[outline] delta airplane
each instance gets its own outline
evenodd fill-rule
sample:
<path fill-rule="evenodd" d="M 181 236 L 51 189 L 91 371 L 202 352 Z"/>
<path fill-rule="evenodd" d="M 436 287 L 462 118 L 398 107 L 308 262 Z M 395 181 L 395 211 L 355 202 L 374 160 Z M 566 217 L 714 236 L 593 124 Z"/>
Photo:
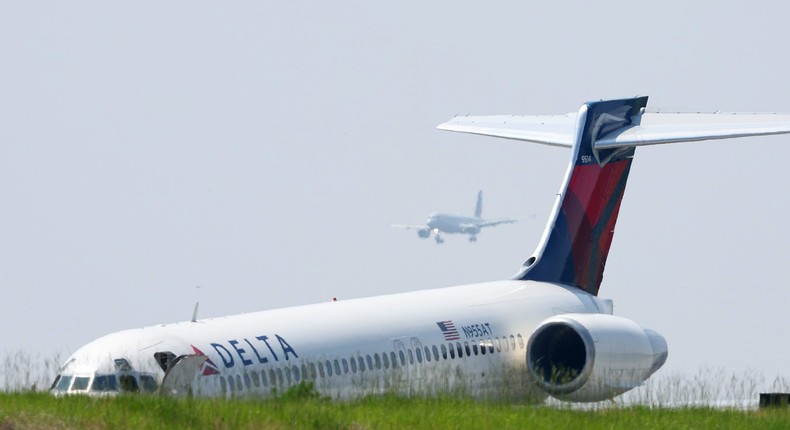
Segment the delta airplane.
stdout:
<path fill-rule="evenodd" d="M 439 213 L 434 213 L 430 215 L 425 225 L 402 225 L 394 224 L 391 226 L 401 228 L 412 229 L 416 229 L 419 238 L 427 239 L 433 231 L 437 245 L 445 242 L 440 233 L 458 233 L 470 235 L 469 242 L 476 242 L 478 234 L 483 227 L 491 227 L 505 223 L 516 223 L 517 219 L 503 219 L 488 221 L 482 219 L 482 189 L 478 192 L 474 215 L 473 217 Z"/>
<path fill-rule="evenodd" d="M 80 348 L 63 363 L 51 389 L 56 394 L 79 393 L 105 395 L 126 392 L 157 392 L 175 395 L 230 397 L 268 396 L 302 382 L 312 383 L 318 393 L 338 399 L 388 392 L 410 395 L 457 393 L 481 398 L 544 399 L 550 396 L 567 401 L 588 402 L 609 399 L 642 384 L 664 364 L 669 350 L 663 336 L 630 320 L 612 314 L 612 302 L 597 296 L 635 148 L 644 145 L 790 133 L 790 115 L 762 114 L 677 114 L 645 112 L 647 96 L 625 99 L 587 102 L 575 113 L 553 116 L 458 117 L 438 127 L 445 130 L 473 133 L 570 148 L 571 159 L 543 235 L 534 253 L 526 259 L 517 275 L 508 280 L 332 302 L 132 329 L 107 335 Z"/>

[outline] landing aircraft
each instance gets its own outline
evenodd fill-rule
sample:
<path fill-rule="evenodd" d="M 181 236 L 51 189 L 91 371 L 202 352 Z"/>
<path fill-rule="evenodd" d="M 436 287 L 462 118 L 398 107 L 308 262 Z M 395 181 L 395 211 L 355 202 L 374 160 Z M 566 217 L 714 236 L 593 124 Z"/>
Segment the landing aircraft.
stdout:
<path fill-rule="evenodd" d="M 517 219 L 502 219 L 486 221 L 481 217 L 482 213 L 482 189 L 478 193 L 474 216 L 465 216 L 440 213 L 434 213 L 430 215 L 425 225 L 404 225 L 394 224 L 391 226 L 401 228 L 412 229 L 416 229 L 419 237 L 426 239 L 433 233 L 437 244 L 445 243 L 441 233 L 446 233 L 451 234 L 458 233 L 470 235 L 469 242 L 476 242 L 478 234 L 483 227 L 491 227 L 505 223 L 516 223 Z"/>
<path fill-rule="evenodd" d="M 645 112 L 647 96 L 624 99 L 588 102 L 576 112 L 557 116 L 457 117 L 438 128 L 570 148 L 571 158 L 540 243 L 513 278 L 500 281 L 331 302 L 146 327 L 109 334 L 78 349 L 61 367 L 51 390 L 56 394 L 78 393 L 108 395 L 126 391 L 221 397 L 268 396 L 304 381 L 313 383 L 318 393 L 338 399 L 389 392 L 420 396 L 455 392 L 481 398 L 536 399 L 554 398 L 577 402 L 607 400 L 642 384 L 664 364 L 669 350 L 663 336 L 631 320 L 612 314 L 612 301 L 597 297 L 635 148 L 644 145 L 790 133 L 790 115 L 673 114 Z"/>

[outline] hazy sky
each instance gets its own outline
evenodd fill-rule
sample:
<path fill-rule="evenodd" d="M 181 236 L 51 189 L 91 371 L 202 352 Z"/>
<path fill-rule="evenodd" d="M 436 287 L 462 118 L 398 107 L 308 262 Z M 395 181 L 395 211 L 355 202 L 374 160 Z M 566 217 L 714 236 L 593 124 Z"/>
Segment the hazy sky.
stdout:
<path fill-rule="evenodd" d="M 650 95 L 649 108 L 667 110 L 790 111 L 788 6 L 782 2 L 665 1 L 661 2 L 356 2 L 5 2 L 0 3 L 0 344 L 1 350 L 67 355 L 96 337 L 122 329 L 188 319 L 198 299 L 201 317 L 509 278 L 536 246 L 569 158 L 568 150 L 435 130 L 455 114 L 565 113 L 592 99 Z M 615 311 L 665 335 L 671 350 L 665 371 L 695 372 L 703 365 L 789 376 L 787 247 L 790 237 L 788 194 L 790 136 L 647 147 L 637 151 L 600 294 L 615 301 Z M 484 217 L 524 217 L 523 222 L 484 231 L 476 244 L 451 235 L 441 247 L 389 223 L 419 224 L 434 210 L 472 214 L 477 190 L 485 192 Z"/>

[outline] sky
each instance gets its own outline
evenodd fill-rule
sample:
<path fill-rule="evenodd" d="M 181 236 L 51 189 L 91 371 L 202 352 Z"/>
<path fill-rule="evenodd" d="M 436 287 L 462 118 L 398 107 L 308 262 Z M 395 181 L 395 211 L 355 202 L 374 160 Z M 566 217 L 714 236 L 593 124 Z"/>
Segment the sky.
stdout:
<path fill-rule="evenodd" d="M 0 354 L 17 351 L 65 357 L 94 338 L 119 330 L 190 319 L 196 300 L 201 318 L 326 301 L 506 279 L 515 274 L 537 245 L 570 156 L 565 149 L 435 130 L 456 114 L 564 114 L 591 100 L 649 95 L 648 108 L 669 111 L 737 111 L 790 112 L 787 5 L 781 2 L 495 2 L 164 2 L 4 1 L 0 11 Z M 790 293 L 785 283 L 790 207 L 787 192 L 790 137 L 782 136 L 638 148 L 599 296 L 613 299 L 616 312 L 665 335 L 671 351 L 663 372 L 693 372 L 711 367 L 790 377 L 785 363 L 790 351 L 785 325 Z M 440 246 L 389 224 L 420 224 L 434 211 L 471 214 L 477 190 L 484 190 L 484 217 L 516 217 L 523 221 L 482 231 L 476 244 L 452 235 Z"/>

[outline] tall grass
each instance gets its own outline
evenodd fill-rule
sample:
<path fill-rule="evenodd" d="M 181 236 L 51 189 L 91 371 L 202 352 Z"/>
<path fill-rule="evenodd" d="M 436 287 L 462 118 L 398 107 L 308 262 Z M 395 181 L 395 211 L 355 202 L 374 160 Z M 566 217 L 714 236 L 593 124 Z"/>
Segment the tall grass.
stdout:
<path fill-rule="evenodd" d="M 61 364 L 61 357 L 59 353 L 46 356 L 40 354 L 21 351 L 7 351 L 0 364 L 0 389 L 5 392 L 36 391 L 48 390 Z"/>
<path fill-rule="evenodd" d="M 692 374 L 676 372 L 659 372 L 641 386 L 609 401 L 583 406 L 583 408 L 609 408 L 613 406 L 626 407 L 640 406 L 670 408 L 693 406 L 743 409 L 748 408 L 757 408 L 759 392 L 790 392 L 790 377 L 782 376 L 767 378 L 760 371 L 731 372 L 722 368 L 704 367 Z M 48 390 L 61 363 L 60 353 L 47 356 L 21 351 L 7 352 L 0 362 L 0 392 L 32 392 Z M 550 399 L 547 404 L 555 406 L 566 406 L 570 404 Z"/>
<path fill-rule="evenodd" d="M 264 400 L 240 399 L 223 400 L 212 399 L 176 398 L 146 395 L 127 395 L 103 398 L 80 396 L 53 397 L 45 393 L 0 393 L 0 429 L 42 428 L 47 429 L 88 429 L 143 428 L 162 429 L 254 429 L 261 428 L 284 429 L 430 429 L 443 428 L 466 429 L 512 429 L 528 428 L 532 430 L 565 428 L 604 429 L 649 429 L 653 428 L 708 429 L 742 429 L 746 428 L 785 429 L 790 428 L 790 408 L 754 411 L 701 408 L 650 408 L 642 406 L 584 410 L 495 402 L 475 401 L 462 397 L 407 398 L 391 395 L 367 397 L 350 401 L 332 401 L 312 395 L 286 392 L 283 396 Z"/>

